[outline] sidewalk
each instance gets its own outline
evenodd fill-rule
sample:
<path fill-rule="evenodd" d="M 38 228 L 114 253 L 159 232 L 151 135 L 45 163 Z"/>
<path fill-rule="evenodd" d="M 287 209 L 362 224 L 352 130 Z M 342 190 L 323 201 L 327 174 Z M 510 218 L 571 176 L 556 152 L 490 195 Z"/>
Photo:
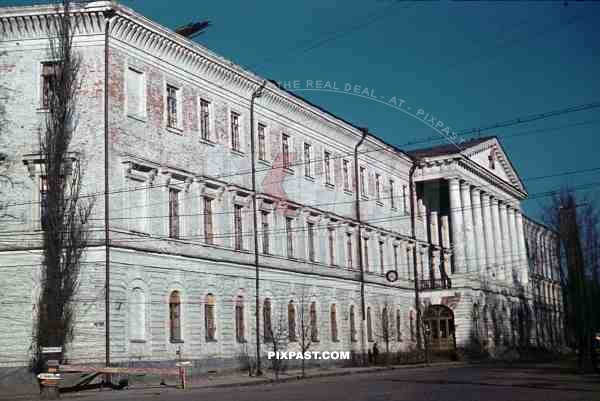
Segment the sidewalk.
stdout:
<path fill-rule="evenodd" d="M 233 387 L 264 385 L 272 383 L 282 383 L 301 380 L 301 369 L 293 369 L 281 374 L 277 382 L 273 373 L 269 370 L 259 377 L 249 377 L 247 373 L 239 372 L 234 373 L 197 376 L 188 379 L 186 389 L 191 389 Z M 402 365 L 355 367 L 335 367 L 306 369 L 305 379 L 372 373 L 398 369 L 408 369 L 428 367 L 449 367 L 465 365 L 465 362 L 438 362 L 440 363 Z M 155 383 L 133 383 L 124 390 L 115 390 L 103 389 L 102 392 L 111 392 L 120 393 L 133 392 L 142 394 L 147 392 L 154 393 L 159 389 L 163 392 L 174 392 L 185 391 L 177 388 L 173 385 L 174 381 L 170 380 L 168 386 L 161 386 Z M 0 401 L 19 400 L 38 400 L 37 387 L 25 388 L 19 386 L 12 389 L 2 387 L 0 394 Z M 76 393 L 60 394 L 63 399 L 83 397 L 92 394 L 97 395 L 99 390 L 89 390 Z"/>

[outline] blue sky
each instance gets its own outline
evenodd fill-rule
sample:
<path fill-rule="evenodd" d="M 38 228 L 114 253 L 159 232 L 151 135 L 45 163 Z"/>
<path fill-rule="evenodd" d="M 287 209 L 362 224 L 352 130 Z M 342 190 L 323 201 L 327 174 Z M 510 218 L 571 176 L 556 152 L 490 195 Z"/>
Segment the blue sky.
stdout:
<path fill-rule="evenodd" d="M 198 41 L 219 54 L 267 78 L 285 82 L 319 80 L 366 87 L 378 97 L 388 100 L 395 96 L 416 109 L 422 109 L 456 131 L 575 105 L 600 101 L 600 81 L 598 74 L 600 63 L 600 3 L 551 1 L 533 2 L 422 2 L 383 0 L 358 0 L 256 1 L 122 0 L 123 4 L 172 29 L 193 20 L 210 20 L 213 25 Z M 599 183 L 589 195 L 596 198 L 600 187 L 600 171 L 534 180 L 527 178 L 600 167 L 598 131 L 600 127 L 600 108 L 486 132 L 507 137 L 501 140 L 531 195 L 555 189 L 564 184 L 577 185 Z M 385 104 L 338 92 L 300 91 L 299 94 L 356 124 L 364 126 L 391 143 L 399 145 L 440 134 L 422 122 Z M 540 206 L 548 197 L 524 202 L 525 210 L 533 217 L 539 217 Z M 34 4 L 41 1 L 0 0 L 0 5 Z"/>

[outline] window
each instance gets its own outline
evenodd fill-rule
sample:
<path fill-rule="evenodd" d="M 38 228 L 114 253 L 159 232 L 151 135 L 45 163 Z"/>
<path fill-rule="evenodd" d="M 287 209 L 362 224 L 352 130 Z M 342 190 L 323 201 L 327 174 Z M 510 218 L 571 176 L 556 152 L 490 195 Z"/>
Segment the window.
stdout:
<path fill-rule="evenodd" d="M 314 342 L 318 342 L 318 331 L 316 303 L 314 301 L 310 303 L 309 313 L 310 327 L 311 341 Z"/>
<path fill-rule="evenodd" d="M 200 99 L 200 132 L 202 140 L 210 141 L 210 102 L 204 99 Z"/>
<path fill-rule="evenodd" d="M 365 271 L 369 271 L 369 263 L 368 244 L 368 240 L 369 239 L 365 238 L 363 240 L 363 255 L 364 267 Z"/>
<path fill-rule="evenodd" d="M 240 114 L 235 112 L 230 112 L 230 119 L 231 145 L 232 149 L 236 151 L 241 151 L 240 134 L 239 130 L 240 128 L 239 124 Z"/>
<path fill-rule="evenodd" d="M 182 342 L 181 331 L 181 304 L 180 295 L 178 291 L 173 291 L 170 296 L 169 301 L 169 305 L 170 333 L 170 342 Z"/>
<path fill-rule="evenodd" d="M 261 215 L 262 237 L 262 248 L 263 254 L 269 254 L 269 213 L 266 211 L 261 211 Z"/>
<path fill-rule="evenodd" d="M 346 237 L 346 265 L 348 269 L 352 269 L 353 267 L 353 253 L 352 234 L 347 232 Z"/>
<path fill-rule="evenodd" d="M 373 331 L 372 324 L 371 311 L 371 307 L 367 307 L 366 314 L 367 334 L 367 339 L 369 342 L 373 342 Z"/>
<path fill-rule="evenodd" d="M 315 262 L 315 247 L 314 228 L 315 224 L 311 222 L 307 223 L 308 245 L 308 251 L 309 261 L 314 262 Z"/>
<path fill-rule="evenodd" d="M 334 228 L 330 227 L 328 229 L 328 235 L 329 255 L 329 261 L 331 266 L 335 266 L 336 265 L 335 260 L 335 232 Z"/>
<path fill-rule="evenodd" d="M 130 317 L 129 334 L 131 341 L 144 341 L 146 337 L 145 335 L 146 323 L 146 304 L 144 292 L 141 288 L 136 287 L 132 289 L 131 295 L 129 313 Z"/>
<path fill-rule="evenodd" d="M 393 210 L 394 209 L 396 208 L 395 199 L 395 193 L 394 180 L 390 179 L 389 182 L 389 188 L 390 206 Z"/>
<path fill-rule="evenodd" d="M 385 244 L 383 241 L 379 241 L 379 261 L 381 274 L 385 274 Z"/>
<path fill-rule="evenodd" d="M 212 205 L 213 199 L 208 197 L 203 197 L 204 208 L 203 215 L 204 219 L 203 223 L 204 227 L 204 236 L 206 244 L 213 244 L 214 240 L 213 217 Z"/>
<path fill-rule="evenodd" d="M 324 153 L 324 159 L 325 179 L 325 183 L 328 185 L 333 185 L 331 173 L 331 153 L 326 151 Z"/>
<path fill-rule="evenodd" d="M 216 303 L 214 295 L 209 293 L 206 297 L 205 306 L 204 304 L 205 314 L 205 335 L 206 341 L 216 341 L 216 334 L 215 313 L 215 309 Z"/>
<path fill-rule="evenodd" d="M 492 148 L 488 156 L 489 166 L 490 169 L 495 169 L 495 148 Z"/>
<path fill-rule="evenodd" d="M 245 342 L 245 338 L 244 305 L 244 301 L 241 295 L 237 297 L 235 303 L 235 318 L 236 340 L 239 344 Z"/>
<path fill-rule="evenodd" d="M 388 343 L 391 339 L 391 329 L 389 319 L 389 314 L 387 306 L 384 306 L 381 313 L 381 335 L 384 341 L 384 342 Z"/>
<path fill-rule="evenodd" d="M 399 260 L 398 255 L 398 245 L 394 243 L 393 248 L 394 265 L 394 269 L 397 273 L 398 272 L 399 265 L 398 267 Z"/>
<path fill-rule="evenodd" d="M 351 342 L 356 342 L 357 340 L 357 334 L 355 318 L 355 309 L 353 305 L 350 306 L 349 316 L 350 334 L 350 338 Z"/>
<path fill-rule="evenodd" d="M 336 304 L 332 304 L 331 306 L 330 313 L 331 335 L 331 341 L 333 342 L 337 342 L 339 341 L 338 337 L 338 333 L 337 318 Z"/>
<path fill-rule="evenodd" d="M 128 115 L 141 118 L 145 117 L 146 111 L 144 87 L 144 73 L 128 67 L 126 80 L 127 90 L 127 111 Z"/>
<path fill-rule="evenodd" d="M 290 300 L 288 304 L 288 341 L 293 342 L 297 341 L 296 332 L 296 313 L 295 306 L 292 300 Z"/>
<path fill-rule="evenodd" d="M 347 160 L 343 160 L 342 162 L 343 176 L 343 180 L 344 190 L 347 191 L 351 191 L 350 184 L 350 180 L 349 161 Z"/>
<path fill-rule="evenodd" d="M 56 79 L 58 74 L 58 70 L 59 66 L 57 62 L 43 62 L 41 68 L 41 88 L 40 93 L 41 97 L 40 102 L 42 109 L 49 109 L 56 83 Z"/>
<path fill-rule="evenodd" d="M 49 222 L 48 201 L 48 183 L 47 176 L 41 176 L 40 179 L 40 220 L 42 230 L 46 230 L 49 228 L 50 220 Z"/>
<path fill-rule="evenodd" d="M 264 341 L 269 341 L 273 340 L 273 335 L 271 317 L 271 302 L 269 298 L 265 298 L 263 306 L 263 314 L 264 336 Z"/>
<path fill-rule="evenodd" d="M 287 256 L 288 258 L 292 258 L 294 257 L 293 234 L 293 219 L 289 217 L 286 217 L 285 223 L 286 227 L 286 232 L 287 252 Z"/>
<path fill-rule="evenodd" d="M 396 327 L 397 341 L 402 341 L 402 333 L 401 318 L 401 314 L 400 310 L 397 309 L 396 312 Z"/>
<path fill-rule="evenodd" d="M 178 128 L 179 123 L 178 118 L 179 108 L 178 101 L 179 93 L 179 89 L 171 85 L 167 85 L 167 126 L 171 128 Z"/>
<path fill-rule="evenodd" d="M 234 207 L 234 231 L 235 235 L 234 242 L 234 246 L 235 250 L 243 250 L 243 235 L 242 228 L 243 230 L 242 221 L 242 206 L 235 204 Z"/>
<path fill-rule="evenodd" d="M 402 190 L 403 209 L 404 214 L 406 214 L 408 213 L 407 200 L 407 189 L 406 185 L 403 185 Z"/>
<path fill-rule="evenodd" d="M 311 153 L 311 144 L 307 143 L 304 143 L 304 172 L 306 177 L 312 177 Z"/>
<path fill-rule="evenodd" d="M 266 160 L 266 126 L 263 124 L 259 123 L 258 126 L 258 156 L 259 160 Z"/>
<path fill-rule="evenodd" d="M 128 198 L 129 222 L 128 226 L 131 231 L 138 232 L 146 232 L 146 221 L 147 213 L 146 209 L 147 203 L 147 195 L 148 183 L 142 180 L 130 179 L 128 183 L 129 190 L 127 194 Z"/>
<path fill-rule="evenodd" d="M 414 274 L 414 272 L 412 268 L 411 269 L 412 261 L 412 252 L 410 248 L 408 246 L 406 249 L 406 257 L 407 277 L 409 278 L 413 278 Z"/>
<path fill-rule="evenodd" d="M 379 202 L 381 202 L 381 175 L 379 174 L 375 174 L 375 190 L 376 200 Z"/>
<path fill-rule="evenodd" d="M 360 192 L 362 196 L 366 197 L 367 195 L 366 184 L 365 169 L 364 167 L 360 167 L 359 176 L 360 174 L 360 183 L 359 181 L 360 187 Z"/>
<path fill-rule="evenodd" d="M 175 239 L 179 238 L 179 190 L 173 188 L 169 188 L 169 237 Z"/>
<path fill-rule="evenodd" d="M 282 134 L 282 156 L 283 168 L 288 169 L 292 166 L 290 166 L 289 151 L 289 135 L 285 134 Z"/>

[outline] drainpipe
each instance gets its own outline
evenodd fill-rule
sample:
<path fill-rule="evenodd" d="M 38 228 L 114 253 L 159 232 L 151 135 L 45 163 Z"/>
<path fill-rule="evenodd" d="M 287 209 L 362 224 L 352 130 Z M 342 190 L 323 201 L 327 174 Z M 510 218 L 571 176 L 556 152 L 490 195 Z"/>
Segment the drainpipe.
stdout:
<path fill-rule="evenodd" d="M 258 236 L 257 199 L 256 176 L 255 145 L 254 130 L 254 108 L 255 100 L 262 96 L 266 84 L 266 80 L 262 82 L 261 86 L 254 90 L 251 96 L 250 105 L 250 134 L 251 156 L 252 190 L 253 225 L 254 245 L 255 288 L 255 296 L 256 352 L 256 376 L 262 376 L 261 364 L 260 343 L 260 317 L 259 272 L 259 251 Z"/>
<path fill-rule="evenodd" d="M 355 218 L 357 222 L 358 232 L 358 237 L 357 242 L 359 255 L 358 260 L 360 271 L 360 281 L 361 303 L 361 315 L 362 319 L 361 326 L 361 340 L 362 356 L 364 356 L 366 352 L 365 343 L 365 327 L 366 323 L 365 296 L 364 292 L 365 288 L 364 281 L 364 269 L 362 247 L 361 220 L 360 209 L 360 187 L 359 176 L 358 153 L 358 149 L 362 144 L 368 134 L 368 128 L 361 128 L 362 136 L 359 142 L 355 145 L 354 152 L 354 168 L 355 172 L 354 176 L 355 180 Z"/>
<path fill-rule="evenodd" d="M 104 12 L 105 21 L 104 78 L 104 220 L 105 250 L 105 365 L 110 367 L 110 249 L 109 226 L 110 217 L 109 204 L 109 102 L 109 38 L 110 24 L 111 20 L 115 14 L 115 10 L 111 9 Z"/>
<path fill-rule="evenodd" d="M 414 242 L 413 255 L 413 266 L 414 286 L 415 296 L 416 324 L 416 328 L 417 348 L 421 350 L 421 313 L 419 291 L 419 286 L 417 262 L 417 255 L 416 220 L 414 201 L 414 173 L 419 164 L 419 160 L 415 158 L 409 172 L 409 193 L 410 201 L 411 223 L 411 237 Z"/>

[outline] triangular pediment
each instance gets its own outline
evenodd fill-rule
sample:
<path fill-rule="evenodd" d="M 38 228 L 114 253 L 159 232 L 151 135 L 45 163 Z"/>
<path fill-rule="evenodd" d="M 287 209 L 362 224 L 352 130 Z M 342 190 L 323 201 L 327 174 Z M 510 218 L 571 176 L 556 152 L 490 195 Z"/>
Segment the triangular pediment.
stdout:
<path fill-rule="evenodd" d="M 471 160 L 476 163 L 490 173 L 502 180 L 511 184 L 520 190 L 525 192 L 524 186 L 510 160 L 496 137 L 492 137 L 487 140 L 466 148 L 463 150 L 463 154 Z"/>
<path fill-rule="evenodd" d="M 455 157 L 460 153 L 467 157 L 487 172 L 495 176 L 499 179 L 515 187 L 522 192 L 526 192 L 525 188 L 522 182 L 504 150 L 495 135 L 490 137 L 476 138 L 463 142 L 440 145 L 422 149 L 417 149 L 408 153 L 414 157 L 431 160 L 436 159 L 445 159 L 451 157 Z"/>

